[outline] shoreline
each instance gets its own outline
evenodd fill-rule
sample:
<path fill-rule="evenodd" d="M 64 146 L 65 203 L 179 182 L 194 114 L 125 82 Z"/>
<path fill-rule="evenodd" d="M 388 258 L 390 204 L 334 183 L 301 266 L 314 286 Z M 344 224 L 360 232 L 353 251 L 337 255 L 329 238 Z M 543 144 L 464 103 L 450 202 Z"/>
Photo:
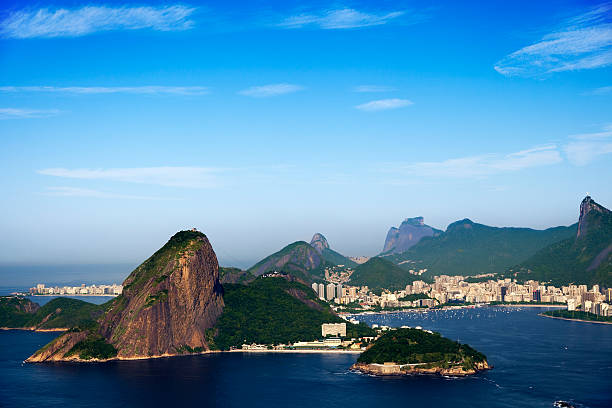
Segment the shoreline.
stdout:
<path fill-rule="evenodd" d="M 30 361 L 29 360 L 31 356 L 23 362 L 28 363 L 38 364 L 49 363 L 103 363 L 115 361 L 133 361 L 166 358 L 193 356 L 212 354 L 235 353 L 292 353 L 315 354 L 359 354 L 363 352 L 363 350 L 247 350 L 237 349 L 235 350 L 228 350 L 224 351 L 220 350 L 209 350 L 196 353 L 172 354 L 168 354 L 148 356 L 119 357 L 115 357 L 107 359 L 98 359 L 94 358 L 87 360 L 83 360 L 77 357 L 58 360 Z"/>
<path fill-rule="evenodd" d="M 27 293 L 29 294 L 14 292 L 16 293 L 12 293 L 9 295 L 15 296 L 32 297 L 36 298 L 37 297 L 117 297 L 120 295 L 100 294 L 50 294 L 46 295 L 32 294 Z"/>
<path fill-rule="evenodd" d="M 592 320 L 588 320 L 569 318 L 560 317 L 554 316 L 550 316 L 541 313 L 537 315 L 540 316 L 555 319 L 570 321 L 582 322 L 589 323 L 603 324 L 612 325 L 612 322 L 596 321 Z"/>
<path fill-rule="evenodd" d="M 245 353 L 301 353 L 310 354 L 314 353 L 325 354 L 359 354 L 363 352 L 363 350 L 340 350 L 336 349 L 326 350 L 311 349 L 293 350 L 251 350 L 235 349 L 237 350 L 221 351 L 223 353 L 234 353 L 238 352 Z"/>
<path fill-rule="evenodd" d="M 504 307 L 539 307 L 566 308 L 567 306 L 568 305 L 550 304 L 531 304 L 527 303 L 525 304 L 504 304 L 490 305 L 488 306 L 497 307 L 495 306 Z"/>
<path fill-rule="evenodd" d="M 17 330 L 23 331 L 44 332 L 64 332 L 70 330 L 67 328 L 53 328 L 43 329 L 32 327 L 22 328 L 0 327 L 0 330 L 4 331 Z"/>
<path fill-rule="evenodd" d="M 347 313 L 341 312 L 340 315 L 351 316 L 376 315 L 385 314 L 402 313 L 406 312 L 411 313 L 427 313 L 433 311 L 444 311 L 453 310 L 470 309 L 484 307 L 531 307 L 538 308 L 536 307 L 557 308 L 565 308 L 567 305 L 551 304 L 533 304 L 526 303 L 522 304 L 498 304 L 494 305 L 488 304 L 483 304 L 479 306 L 474 305 L 458 306 L 449 306 L 441 308 L 417 308 L 398 310 L 384 310 L 376 312 L 372 311 L 364 311 L 356 313 Z"/>

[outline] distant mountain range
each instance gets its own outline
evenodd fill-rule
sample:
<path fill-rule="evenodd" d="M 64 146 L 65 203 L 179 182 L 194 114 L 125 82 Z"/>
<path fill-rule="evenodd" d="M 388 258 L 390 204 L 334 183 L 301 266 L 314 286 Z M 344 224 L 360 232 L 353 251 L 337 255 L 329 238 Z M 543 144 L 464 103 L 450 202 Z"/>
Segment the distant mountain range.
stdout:
<path fill-rule="evenodd" d="M 425 277 L 444 274 L 449 275 L 462 275 L 466 276 L 490 273 L 502 273 L 512 266 L 525 260 L 546 246 L 575 235 L 576 231 L 576 225 L 538 230 L 527 228 L 494 227 L 476 223 L 468 219 L 463 219 L 449 225 L 446 230 L 435 236 L 423 238 L 408 250 L 398 254 L 385 255 L 386 259 L 407 269 L 427 269 Z"/>
<path fill-rule="evenodd" d="M 392 227 L 387 234 L 383 251 L 380 255 L 360 264 L 331 249 L 327 239 L 320 233 L 315 233 L 310 243 L 298 241 L 265 258 L 249 269 L 249 274 L 255 276 L 274 270 L 289 273 L 307 284 L 323 280 L 325 267 L 343 265 L 355 269 L 349 285 L 367 285 L 373 288 L 400 288 L 417 279 L 429 279 L 440 274 L 469 276 L 494 273 L 504 277 L 509 273 L 521 279 L 549 280 L 557 284 L 575 282 L 612 284 L 610 276 L 612 251 L 612 219 L 611 212 L 588 197 L 582 202 L 579 223 L 540 230 L 528 228 L 500 227 L 487 226 L 465 219 L 450 224 L 444 232 L 424 224 L 423 217 L 409 218 L 403 221 L 399 228 Z M 223 270 L 221 279 L 228 282 L 253 278 L 234 271 L 226 275 Z M 411 269 L 416 271 L 426 269 L 422 276 L 409 273 Z"/>
<path fill-rule="evenodd" d="M 579 220 L 576 232 L 573 236 L 545 247 L 510 271 L 512 275 L 520 279 L 530 279 L 548 282 L 558 285 L 570 283 L 585 284 L 602 284 L 608 287 L 612 286 L 612 212 L 594 201 L 591 197 L 588 196 L 581 202 Z"/>
<path fill-rule="evenodd" d="M 416 217 L 414 218 L 408 218 L 403 221 L 399 228 L 393 227 L 390 228 L 387 234 L 382 253 L 385 254 L 401 253 L 406 251 L 419 242 L 422 238 L 439 235 L 442 231 L 436 229 L 424 224 L 424 217 Z"/>

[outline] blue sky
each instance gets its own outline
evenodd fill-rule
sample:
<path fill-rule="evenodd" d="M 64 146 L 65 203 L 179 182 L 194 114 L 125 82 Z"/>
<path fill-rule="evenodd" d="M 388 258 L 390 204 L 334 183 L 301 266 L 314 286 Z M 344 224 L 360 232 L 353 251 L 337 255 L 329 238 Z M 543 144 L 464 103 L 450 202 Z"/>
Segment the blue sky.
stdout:
<path fill-rule="evenodd" d="M 0 202 L 0 264 L 139 263 L 179 230 L 196 226 L 210 237 L 222 265 L 246 266 L 289 243 L 322 231 L 335 249 L 348 255 L 373 255 L 381 250 L 387 229 L 408 217 L 423 215 L 428 224 L 444 229 L 450 222 L 467 217 L 489 225 L 543 228 L 576 222 L 579 202 L 587 192 L 607 207 L 612 207 L 612 2 L 559 1 L 467 2 L 277 2 L 137 3 L 110 2 L 4 3 L 0 16 L 0 183 L 5 197 Z"/>

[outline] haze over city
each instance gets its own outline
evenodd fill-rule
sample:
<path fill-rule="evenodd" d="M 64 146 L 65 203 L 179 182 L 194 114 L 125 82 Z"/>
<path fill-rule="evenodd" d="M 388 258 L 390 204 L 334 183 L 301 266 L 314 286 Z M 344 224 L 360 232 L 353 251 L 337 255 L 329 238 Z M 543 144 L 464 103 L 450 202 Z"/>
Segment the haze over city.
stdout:
<path fill-rule="evenodd" d="M 347 255 L 375 255 L 381 251 L 387 229 L 408 217 L 424 216 L 427 224 L 440 229 L 464 217 L 487 225 L 543 228 L 576 223 L 578 206 L 587 191 L 599 202 L 611 206 L 612 198 L 608 174 L 612 174 L 611 4 L 559 0 L 552 11 L 548 3 L 523 1 L 496 4 L 477 2 L 375 2 L 310 3 L 286 2 L 231 4 L 218 2 L 196 5 L 155 2 L 143 7 L 110 2 L 87 6 L 65 1 L 66 14 L 31 3 L 4 3 L 0 26 L 0 166 L 4 199 L 0 202 L 1 264 L 139 264 L 178 230 L 196 227 L 209 237 L 222 264 L 246 267 L 290 242 L 309 239 L 315 231 L 324 233 L 334 248 Z"/>

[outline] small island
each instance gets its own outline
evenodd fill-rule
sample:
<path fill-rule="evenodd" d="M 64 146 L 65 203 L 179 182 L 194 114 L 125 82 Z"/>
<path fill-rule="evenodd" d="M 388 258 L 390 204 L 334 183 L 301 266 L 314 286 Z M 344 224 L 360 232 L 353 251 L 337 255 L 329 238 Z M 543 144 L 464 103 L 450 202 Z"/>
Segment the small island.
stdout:
<path fill-rule="evenodd" d="M 443 337 L 438 333 L 425 330 L 410 328 L 401 328 L 394 330 L 390 330 L 382 335 L 364 352 L 360 356 L 352 368 L 364 373 L 376 375 L 430 375 L 463 376 L 476 374 L 477 372 L 490 369 L 485 355 L 464 344 Z"/>

